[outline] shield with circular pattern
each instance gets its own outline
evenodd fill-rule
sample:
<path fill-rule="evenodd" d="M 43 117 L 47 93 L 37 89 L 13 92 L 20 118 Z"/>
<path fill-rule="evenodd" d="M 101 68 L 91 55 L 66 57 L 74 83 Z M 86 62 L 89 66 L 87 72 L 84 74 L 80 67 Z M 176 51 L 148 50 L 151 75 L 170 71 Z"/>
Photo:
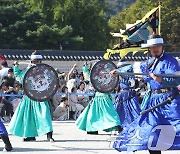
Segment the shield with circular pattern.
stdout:
<path fill-rule="evenodd" d="M 49 100 L 56 92 L 58 88 L 59 84 L 58 74 L 57 73 L 54 68 L 46 64 L 38 64 L 36 65 L 31 67 L 26 73 L 23 80 L 23 85 L 24 93 L 30 98 L 35 101 L 39 101 L 40 102 Z"/>
<path fill-rule="evenodd" d="M 95 89 L 100 92 L 105 93 L 109 93 L 111 92 L 116 88 L 119 81 L 119 77 L 118 75 L 112 76 L 109 74 L 112 70 L 117 69 L 116 65 L 111 61 L 107 60 L 100 60 L 102 61 L 98 61 L 93 67 L 91 71 L 90 78 L 92 84 Z"/>

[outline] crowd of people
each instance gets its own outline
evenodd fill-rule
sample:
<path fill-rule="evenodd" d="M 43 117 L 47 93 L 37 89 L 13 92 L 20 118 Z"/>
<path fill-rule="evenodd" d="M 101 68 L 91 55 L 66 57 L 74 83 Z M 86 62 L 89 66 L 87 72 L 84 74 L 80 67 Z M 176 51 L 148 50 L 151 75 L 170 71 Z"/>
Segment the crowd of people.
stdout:
<path fill-rule="evenodd" d="M 2 121 L 5 122 L 10 122 L 11 118 L 12 117 L 15 110 L 19 103 L 21 98 L 22 98 L 21 94 L 23 93 L 22 86 L 22 84 L 21 84 L 16 80 L 14 76 L 13 69 L 9 67 L 6 61 L 3 61 L 1 64 L 0 77 L 1 75 L 0 91 L 1 89 L 0 106 L 0 116 Z M 7 94 L 7 96 L 3 96 L 3 94 Z M 11 96 L 11 94 L 15 94 L 15 96 Z M 9 97 L 8 95 L 9 93 Z"/>

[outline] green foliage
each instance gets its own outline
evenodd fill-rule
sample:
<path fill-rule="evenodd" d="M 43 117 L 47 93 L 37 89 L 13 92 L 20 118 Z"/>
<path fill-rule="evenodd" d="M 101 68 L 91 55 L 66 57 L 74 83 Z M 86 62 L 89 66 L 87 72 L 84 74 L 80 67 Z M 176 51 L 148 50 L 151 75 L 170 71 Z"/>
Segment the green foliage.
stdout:
<path fill-rule="evenodd" d="M 26 3 L 19 1 L 16 2 L 12 1 L 14 2 L 5 3 L 4 2 L 2 6 L 0 6 L 0 17 L 1 15 L 0 22 L 0 42 L 1 40 L 0 48 L 12 48 L 12 49 L 16 48 L 35 49 L 33 48 L 40 49 L 59 49 L 59 45 L 64 43 L 64 41 L 66 46 L 70 41 L 73 45 L 73 48 L 79 48 L 83 42 L 83 38 L 78 35 L 74 36 L 72 35 L 73 31 L 72 27 L 67 25 L 63 27 L 58 26 L 55 24 L 51 24 L 47 22 L 47 18 L 45 18 L 49 15 L 42 12 L 44 11 L 39 8 L 32 10 L 32 5 L 29 4 L 31 3 Z M 48 25 L 44 23 L 48 23 L 50 25 Z"/>
<path fill-rule="evenodd" d="M 0 22 L 1 26 L 0 35 L 0 42 L 1 40 L 0 48 L 22 48 L 26 47 L 26 35 L 25 35 L 27 30 L 32 30 L 37 28 L 39 24 L 37 21 L 38 21 L 42 18 L 39 12 L 28 12 L 28 6 L 25 6 L 23 3 L 19 2 L 13 2 L 13 4 L 9 5 L 4 5 L 0 6 L 0 17 L 1 15 Z"/>
<path fill-rule="evenodd" d="M 72 27 L 73 31 L 71 36 L 75 38 L 80 38 L 78 37 L 82 38 L 80 39 L 82 43 L 81 48 L 83 50 L 102 50 L 107 48 L 109 39 L 109 30 L 105 11 L 105 4 L 104 0 L 88 0 L 90 1 L 84 0 L 51 0 L 51 2 L 48 0 L 25 0 L 28 2 L 32 5 L 32 9 L 41 9 L 44 14 L 46 15 L 44 24 L 46 24 L 50 26 L 54 24 L 55 24 L 60 28 L 67 27 L 65 26 L 70 25 Z M 69 41 L 69 46 L 72 50 L 73 49 L 75 48 L 74 43 L 71 42 L 73 41 Z M 80 45 L 76 48 L 79 49 Z M 73 40 L 75 39 L 70 39 Z"/>
<path fill-rule="evenodd" d="M 106 14 L 104 11 L 105 9 L 104 4 L 104 0 L 93 0 L 89 1 L 85 0 L 67 0 L 65 1 L 59 1 L 59 3 L 56 3 L 56 7 L 54 9 L 54 18 L 56 22 L 56 24 L 60 26 L 71 25 L 73 29 L 73 34 L 75 35 L 79 35 L 83 37 L 83 43 L 81 49 L 86 50 L 102 50 L 107 48 L 109 35 L 109 30 L 108 25 L 106 19 Z"/>
<path fill-rule="evenodd" d="M 110 32 L 119 32 L 119 29 L 125 29 L 125 23 L 133 23 L 137 20 L 140 19 L 153 8 L 157 6 L 157 0 L 137 0 L 133 3 L 136 0 L 0 0 L 0 42 L 1 40 L 0 48 L 19 48 L 30 49 L 34 48 L 39 49 L 59 49 L 60 43 L 63 47 L 63 49 L 92 50 L 105 50 L 110 45 L 120 40 L 111 39 Z M 161 33 L 167 43 L 172 45 L 172 50 L 178 51 L 180 44 L 180 30 L 178 26 L 180 25 L 180 13 L 179 0 L 163 0 L 161 15 L 162 20 L 161 27 Z M 124 8 L 130 6 L 130 8 Z"/>
<path fill-rule="evenodd" d="M 127 8 L 137 0 L 105 0 L 106 4 L 108 7 L 108 17 L 110 17 L 117 14 L 117 12 L 121 12 L 123 9 Z"/>
<path fill-rule="evenodd" d="M 93 50 L 102 50 L 107 48 L 109 39 L 109 29 L 106 17 L 106 9 L 104 4 L 104 0 L 42 0 L 25 0 L 25 4 L 23 0 L 11 0 L 4 2 L 4 0 L 0 0 L 0 3 L 3 4 L 0 9 L 0 14 L 2 18 L 0 18 L 0 29 L 1 41 L 0 48 L 21 48 L 52 49 L 59 49 L 60 43 L 64 49 Z"/>
<path fill-rule="evenodd" d="M 58 47 L 58 46 L 64 42 L 73 41 L 73 43 L 77 42 L 80 43 L 82 42 L 82 38 L 78 37 L 78 38 L 71 37 L 71 35 L 73 31 L 71 26 L 67 26 L 61 29 L 58 28 L 57 25 L 50 26 L 46 25 L 42 25 L 35 31 L 27 31 L 27 35 L 30 39 L 34 41 L 30 43 L 35 47 L 33 48 L 47 49 L 56 47 L 57 49 Z"/>

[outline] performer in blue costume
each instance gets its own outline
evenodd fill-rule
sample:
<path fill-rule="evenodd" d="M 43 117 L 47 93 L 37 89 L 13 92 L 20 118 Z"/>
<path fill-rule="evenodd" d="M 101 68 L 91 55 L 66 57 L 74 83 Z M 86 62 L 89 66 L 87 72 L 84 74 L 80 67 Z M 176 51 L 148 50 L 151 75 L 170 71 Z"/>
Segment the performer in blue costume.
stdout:
<path fill-rule="evenodd" d="M 114 105 L 115 105 L 115 108 L 120 118 L 121 124 L 124 128 L 125 127 L 135 120 L 140 114 L 140 107 L 138 95 L 136 91 L 135 90 L 136 83 L 135 78 L 134 76 L 131 76 L 127 77 L 122 77 L 120 80 L 120 91 Z M 129 64 L 130 65 L 122 66 L 125 65 L 122 61 L 122 64 L 119 69 L 118 67 L 118 72 L 133 72 L 133 66 Z"/>
<path fill-rule="evenodd" d="M 156 74 L 174 74 L 180 71 L 180 67 L 176 59 L 170 55 L 166 54 L 163 47 L 164 45 L 163 38 L 158 35 L 152 35 L 147 42 L 147 44 L 142 46 L 149 48 L 152 55 L 155 60 L 152 66 L 148 69 L 149 77 L 144 77 L 144 80 L 150 84 L 151 89 L 152 93 L 150 99 L 148 99 L 148 108 L 149 108 L 163 102 L 169 98 L 169 97 L 174 96 L 173 100 L 171 100 L 166 104 L 159 107 L 151 111 L 141 115 L 139 118 L 129 125 L 129 127 L 122 131 L 119 135 L 114 143 L 113 147 L 119 151 L 128 151 L 145 150 L 149 150 L 150 154 L 161 154 L 161 151 L 168 150 L 180 150 L 180 112 L 179 114 L 180 108 L 180 96 L 177 87 L 180 83 L 180 78 L 176 77 L 164 77 L 154 75 Z"/>
<path fill-rule="evenodd" d="M 103 93 L 97 92 L 96 91 L 95 97 L 90 101 L 88 105 L 85 109 L 80 115 L 76 121 L 76 126 L 80 129 L 86 131 L 90 134 L 98 134 L 97 130 L 98 131 L 103 130 L 108 132 L 114 130 L 121 130 L 119 117 L 117 113 L 114 108 L 112 100 L 111 95 Z"/>
<path fill-rule="evenodd" d="M 39 102 L 31 100 L 28 96 L 24 96 L 21 101 L 15 112 L 9 125 L 9 132 L 10 132 L 14 135 L 19 136 L 25 138 L 22 140 L 27 141 L 32 141 L 36 140 L 35 136 L 41 136 L 45 134 L 47 134 L 47 140 L 51 142 L 55 141 L 52 137 L 53 128 L 52 127 L 52 119 L 51 117 L 49 105 L 47 101 L 43 102 Z M 15 62 L 14 71 L 14 73 L 15 77 L 19 77 L 21 84 L 23 80 L 25 74 L 28 70 L 29 68 L 22 70 L 21 71 L 17 62 Z M 35 51 L 31 56 L 31 63 L 33 64 L 37 64 L 41 63 L 42 59 L 42 57 L 39 53 Z"/>
<path fill-rule="evenodd" d="M 5 148 L 3 149 L 4 153 L 6 151 L 12 151 L 12 149 L 13 149 L 11 144 L 9 140 L 8 134 L 4 125 L 0 119 L 0 137 L 3 141 L 5 145 Z"/>

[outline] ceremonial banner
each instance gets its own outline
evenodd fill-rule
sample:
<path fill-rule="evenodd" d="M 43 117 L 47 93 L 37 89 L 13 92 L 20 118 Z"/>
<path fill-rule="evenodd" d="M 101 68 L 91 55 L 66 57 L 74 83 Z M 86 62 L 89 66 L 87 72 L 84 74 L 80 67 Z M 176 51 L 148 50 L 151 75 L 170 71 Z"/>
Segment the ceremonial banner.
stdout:
<path fill-rule="evenodd" d="M 127 27 L 130 27 L 125 30 L 119 30 L 123 33 L 110 33 L 114 36 L 123 38 L 123 42 L 117 45 L 112 49 L 107 49 L 106 53 L 104 55 L 104 59 L 108 60 L 112 54 L 119 53 L 120 55 L 120 57 L 124 57 L 126 55 L 130 52 L 133 52 L 133 56 L 136 52 L 142 51 L 141 52 L 147 53 L 147 49 L 141 49 L 141 44 L 146 43 L 147 40 L 149 35 L 154 34 L 160 33 L 160 21 L 159 14 L 160 6 L 157 7 L 153 9 L 149 12 L 140 20 L 136 21 L 136 23 L 132 24 L 127 24 Z"/>

